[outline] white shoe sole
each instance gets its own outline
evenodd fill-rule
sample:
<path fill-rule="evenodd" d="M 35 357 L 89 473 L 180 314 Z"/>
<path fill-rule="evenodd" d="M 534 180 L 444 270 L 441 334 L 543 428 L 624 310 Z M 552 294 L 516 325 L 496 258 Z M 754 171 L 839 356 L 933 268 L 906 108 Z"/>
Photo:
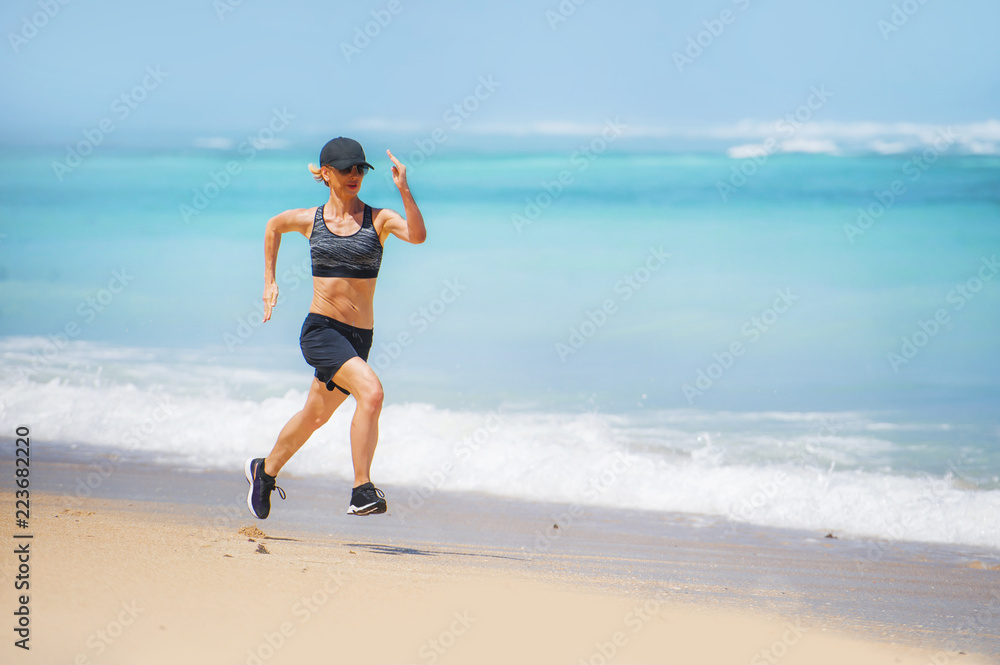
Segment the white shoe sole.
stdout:
<path fill-rule="evenodd" d="M 386 512 L 387 508 L 387 504 L 378 502 L 374 502 L 365 506 L 356 508 L 352 505 L 347 512 L 346 514 L 362 516 L 372 514 L 378 514 Z"/>
<path fill-rule="evenodd" d="M 253 481 L 251 467 L 253 458 L 249 458 L 245 463 L 245 476 L 250 486 L 247 497 L 247 504 L 251 514 L 260 519 L 254 510 L 252 503 L 253 485 Z"/>

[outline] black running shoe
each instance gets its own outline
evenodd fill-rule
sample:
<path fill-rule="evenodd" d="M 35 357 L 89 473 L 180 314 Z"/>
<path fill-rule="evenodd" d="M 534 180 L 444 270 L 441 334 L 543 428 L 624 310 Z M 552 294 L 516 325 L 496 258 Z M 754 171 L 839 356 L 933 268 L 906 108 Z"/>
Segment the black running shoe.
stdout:
<path fill-rule="evenodd" d="M 276 489 L 282 499 L 286 499 L 284 490 L 276 486 L 274 477 L 266 474 L 264 470 L 264 458 L 252 458 L 245 461 L 245 475 L 250 487 L 247 499 L 247 504 L 252 514 L 259 519 L 264 519 L 268 517 L 270 509 L 270 493 Z"/>
<path fill-rule="evenodd" d="M 382 491 L 374 486 L 370 481 L 353 489 L 351 503 L 347 514 L 360 515 L 364 515 L 381 513 L 385 513 L 387 509 L 387 505 Z"/>

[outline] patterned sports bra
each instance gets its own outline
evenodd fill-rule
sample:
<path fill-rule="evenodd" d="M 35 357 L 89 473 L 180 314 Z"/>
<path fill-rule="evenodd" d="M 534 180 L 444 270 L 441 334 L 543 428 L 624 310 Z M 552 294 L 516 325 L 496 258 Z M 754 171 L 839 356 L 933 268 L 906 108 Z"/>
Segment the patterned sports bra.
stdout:
<path fill-rule="evenodd" d="M 365 204 L 362 226 L 357 232 L 349 236 L 340 236 L 331 232 L 325 223 L 323 213 L 325 204 L 317 207 L 310 239 L 310 248 L 313 276 L 324 277 L 375 278 L 379 272 L 383 248 L 372 222 L 372 208 Z"/>

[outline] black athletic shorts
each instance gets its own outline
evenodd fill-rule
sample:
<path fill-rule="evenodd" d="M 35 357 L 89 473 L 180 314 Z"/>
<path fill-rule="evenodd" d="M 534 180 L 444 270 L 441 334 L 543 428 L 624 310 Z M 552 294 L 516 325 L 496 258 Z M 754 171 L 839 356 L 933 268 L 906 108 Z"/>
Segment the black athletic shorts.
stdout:
<path fill-rule="evenodd" d="M 347 390 L 335 384 L 331 379 L 344 363 L 354 357 L 360 357 L 367 362 L 373 339 L 373 329 L 358 328 L 326 316 L 310 312 L 305 319 L 300 334 L 300 347 L 303 355 L 308 364 L 315 368 L 315 375 L 318 380 L 326 384 L 327 390 L 332 391 L 336 388 L 347 394 L 351 394 Z"/>

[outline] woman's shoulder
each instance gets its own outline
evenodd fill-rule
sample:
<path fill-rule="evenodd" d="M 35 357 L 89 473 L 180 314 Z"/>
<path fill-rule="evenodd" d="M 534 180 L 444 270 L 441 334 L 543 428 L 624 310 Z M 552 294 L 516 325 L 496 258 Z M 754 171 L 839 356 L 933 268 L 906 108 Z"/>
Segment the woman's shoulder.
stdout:
<path fill-rule="evenodd" d="M 372 211 L 371 215 L 373 228 L 378 234 L 383 243 L 388 234 L 384 232 L 387 223 L 394 218 L 400 218 L 399 213 L 389 208 L 379 208 L 372 206 Z"/>
<path fill-rule="evenodd" d="M 299 208 L 289 209 L 279 213 L 273 217 L 271 221 L 279 232 L 297 231 L 308 237 L 311 235 L 314 220 L 316 216 L 319 206 L 313 206 L 308 208 Z"/>
<path fill-rule="evenodd" d="M 305 208 L 297 208 L 287 209 L 277 215 L 288 220 L 302 220 L 307 219 L 312 222 L 320 206 L 317 205 Z"/>
<path fill-rule="evenodd" d="M 370 206 L 372 211 L 371 213 L 373 222 L 383 223 L 393 217 L 401 217 L 401 215 L 395 210 L 388 208 L 379 208 L 374 206 Z"/>

